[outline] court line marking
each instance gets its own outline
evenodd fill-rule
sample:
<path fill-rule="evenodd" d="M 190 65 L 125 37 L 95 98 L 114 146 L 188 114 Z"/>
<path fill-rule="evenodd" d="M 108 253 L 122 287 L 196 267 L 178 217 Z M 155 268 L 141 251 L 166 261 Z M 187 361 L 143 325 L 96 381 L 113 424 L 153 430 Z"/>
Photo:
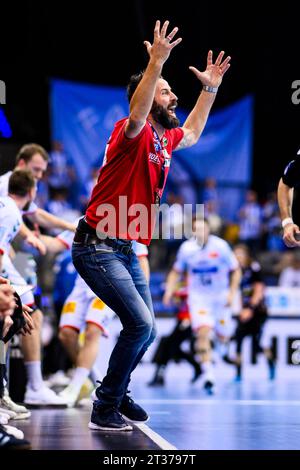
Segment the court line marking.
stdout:
<path fill-rule="evenodd" d="M 135 423 L 135 426 L 141 430 L 148 437 L 156 444 L 159 446 L 161 450 L 178 450 L 177 448 L 165 439 L 160 435 L 154 431 L 148 426 L 144 423 Z"/>
<path fill-rule="evenodd" d="M 142 399 L 138 401 L 144 404 L 171 405 L 220 405 L 236 405 L 243 406 L 247 405 L 262 406 L 268 405 L 277 406 L 300 406 L 300 400 L 224 400 L 194 399 Z"/>

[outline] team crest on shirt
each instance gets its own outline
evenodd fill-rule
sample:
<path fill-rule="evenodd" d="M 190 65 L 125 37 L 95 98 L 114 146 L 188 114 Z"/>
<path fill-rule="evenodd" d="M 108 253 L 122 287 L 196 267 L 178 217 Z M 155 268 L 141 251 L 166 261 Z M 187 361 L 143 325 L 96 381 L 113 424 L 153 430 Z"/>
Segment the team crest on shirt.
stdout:
<path fill-rule="evenodd" d="M 162 140 L 163 147 L 166 147 L 168 144 L 168 139 L 165 137 L 163 137 L 163 142 Z"/>
<path fill-rule="evenodd" d="M 215 252 L 210 252 L 209 254 L 209 258 L 218 258 L 219 257 L 219 253 Z"/>

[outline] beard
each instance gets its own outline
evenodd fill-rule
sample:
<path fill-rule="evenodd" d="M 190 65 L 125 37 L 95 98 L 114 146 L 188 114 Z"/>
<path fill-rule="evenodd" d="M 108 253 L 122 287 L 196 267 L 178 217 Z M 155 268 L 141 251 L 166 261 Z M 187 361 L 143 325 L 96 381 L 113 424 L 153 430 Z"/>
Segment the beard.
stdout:
<path fill-rule="evenodd" d="M 150 112 L 154 120 L 164 128 L 166 129 L 170 129 L 174 128 L 179 127 L 180 122 L 178 118 L 175 116 L 171 116 L 169 113 L 168 109 L 166 109 L 155 101 L 154 100 L 152 107 L 151 112 Z M 173 103 L 169 106 L 175 106 L 173 105 L 177 103 Z"/>

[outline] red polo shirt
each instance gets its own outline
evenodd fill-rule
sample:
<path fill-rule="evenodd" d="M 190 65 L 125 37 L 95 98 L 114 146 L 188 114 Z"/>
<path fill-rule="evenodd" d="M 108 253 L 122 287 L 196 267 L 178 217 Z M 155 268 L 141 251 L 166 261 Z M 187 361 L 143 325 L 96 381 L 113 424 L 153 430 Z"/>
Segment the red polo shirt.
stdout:
<path fill-rule="evenodd" d="M 93 190 L 86 214 L 86 219 L 89 225 L 108 236 L 138 241 L 147 245 L 150 243 L 155 223 L 155 192 L 162 194 L 167 178 L 173 150 L 177 147 L 183 136 L 183 130 L 179 128 L 166 130 L 159 143 L 151 126 L 148 121 L 136 138 L 128 139 L 124 133 L 127 117 L 117 122 L 107 145 L 103 164 L 101 168 L 97 183 Z M 165 168 L 165 176 L 163 188 L 159 189 L 163 163 Z"/>

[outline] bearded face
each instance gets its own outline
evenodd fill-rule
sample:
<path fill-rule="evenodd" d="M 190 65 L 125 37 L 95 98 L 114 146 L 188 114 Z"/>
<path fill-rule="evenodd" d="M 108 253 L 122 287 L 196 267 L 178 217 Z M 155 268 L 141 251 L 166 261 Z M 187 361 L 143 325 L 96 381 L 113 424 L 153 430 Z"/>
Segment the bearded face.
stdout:
<path fill-rule="evenodd" d="M 166 108 L 159 104 L 154 100 L 151 111 L 151 114 L 154 120 L 162 126 L 163 128 L 168 129 L 179 127 L 180 122 L 176 115 L 175 110 L 177 106 L 177 101 L 173 99 L 167 108 Z"/>

